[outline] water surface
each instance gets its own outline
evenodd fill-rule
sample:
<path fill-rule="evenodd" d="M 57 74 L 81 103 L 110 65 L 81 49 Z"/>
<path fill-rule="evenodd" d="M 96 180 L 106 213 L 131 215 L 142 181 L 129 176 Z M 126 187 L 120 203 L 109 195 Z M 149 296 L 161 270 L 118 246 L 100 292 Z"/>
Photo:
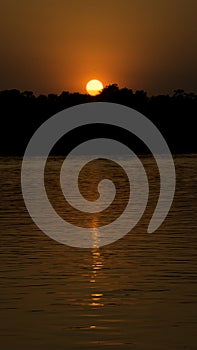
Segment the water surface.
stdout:
<path fill-rule="evenodd" d="M 197 346 L 197 219 L 196 213 L 197 201 L 197 159 L 196 155 L 175 157 L 177 177 L 177 188 L 174 202 L 166 220 L 154 235 L 146 233 L 148 223 L 153 212 L 159 191 L 157 170 L 151 157 L 143 157 L 143 162 L 146 166 L 150 184 L 150 193 L 149 206 L 144 215 L 134 230 L 118 241 L 105 247 L 89 249 L 78 249 L 59 244 L 45 235 L 34 225 L 25 208 L 20 189 L 20 158 L 0 158 L 1 184 L 0 221 L 1 257 L 0 272 L 1 276 L 0 297 L 1 321 L 0 325 L 1 333 L 0 345 L 2 349 L 55 349 L 90 349 L 179 350 L 184 349 L 195 350 Z M 53 182 L 59 158 L 50 158 L 48 183 Z M 58 203 L 60 211 L 64 211 L 63 202 Z M 56 190 L 53 185 L 51 196 L 56 195 Z"/>

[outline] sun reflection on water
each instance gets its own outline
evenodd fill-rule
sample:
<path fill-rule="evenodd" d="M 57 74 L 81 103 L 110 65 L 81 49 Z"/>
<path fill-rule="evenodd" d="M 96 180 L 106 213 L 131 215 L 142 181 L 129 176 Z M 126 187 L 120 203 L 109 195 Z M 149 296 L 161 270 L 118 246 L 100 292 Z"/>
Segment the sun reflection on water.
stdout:
<path fill-rule="evenodd" d="M 103 268 L 103 260 L 100 251 L 99 252 L 98 237 L 97 229 L 95 226 L 93 229 L 94 247 L 92 250 L 92 271 L 91 276 L 89 282 L 92 284 L 91 287 L 93 290 L 94 288 L 94 292 L 91 293 L 91 301 L 90 306 L 95 307 L 100 307 L 104 306 L 104 302 L 103 304 L 101 301 L 103 297 L 103 293 L 97 291 L 97 286 L 96 284 L 98 276 L 99 271 Z"/>

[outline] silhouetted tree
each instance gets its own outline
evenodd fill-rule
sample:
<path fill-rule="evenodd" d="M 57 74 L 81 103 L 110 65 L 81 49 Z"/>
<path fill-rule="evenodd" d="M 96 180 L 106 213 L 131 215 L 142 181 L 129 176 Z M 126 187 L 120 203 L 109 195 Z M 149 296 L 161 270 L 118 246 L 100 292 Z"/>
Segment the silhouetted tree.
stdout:
<path fill-rule="evenodd" d="M 60 95 L 54 94 L 35 96 L 32 91 L 25 91 L 21 92 L 16 89 L 0 91 L 1 120 L 0 155 L 21 155 L 23 154 L 29 140 L 38 127 L 46 120 L 56 113 L 61 110 L 78 104 L 99 101 L 104 101 L 118 103 L 131 107 L 141 112 L 151 120 L 159 129 L 168 143 L 172 152 L 197 152 L 196 139 L 196 131 L 197 95 L 191 92 L 188 93 L 181 89 L 174 90 L 173 95 L 161 95 L 149 97 L 144 90 L 138 90 L 134 93 L 132 90 L 125 87 L 120 89 L 117 84 L 112 84 L 105 87 L 99 95 L 95 96 L 91 96 L 87 94 L 71 93 L 67 91 L 63 91 Z"/>

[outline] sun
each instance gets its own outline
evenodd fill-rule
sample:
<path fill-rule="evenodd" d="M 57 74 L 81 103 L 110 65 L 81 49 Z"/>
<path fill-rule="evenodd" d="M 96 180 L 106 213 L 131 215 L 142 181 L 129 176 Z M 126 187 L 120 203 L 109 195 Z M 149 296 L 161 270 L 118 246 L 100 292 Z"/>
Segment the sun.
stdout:
<path fill-rule="evenodd" d="M 89 95 L 94 96 L 98 95 L 102 90 L 103 88 L 103 84 L 98 80 L 95 79 L 91 80 L 87 83 L 86 88 L 87 91 Z"/>

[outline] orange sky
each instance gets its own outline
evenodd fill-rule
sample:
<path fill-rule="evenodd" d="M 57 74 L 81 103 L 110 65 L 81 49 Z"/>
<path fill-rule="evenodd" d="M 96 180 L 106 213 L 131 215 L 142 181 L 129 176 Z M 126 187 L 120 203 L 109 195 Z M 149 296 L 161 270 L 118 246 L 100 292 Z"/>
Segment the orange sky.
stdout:
<path fill-rule="evenodd" d="M 59 93 L 63 90 L 85 92 L 85 86 L 88 80 L 96 78 L 102 81 L 104 85 L 114 83 L 118 83 L 120 87 L 126 86 L 134 89 L 145 89 L 150 93 L 171 92 L 175 89 L 182 88 L 188 91 L 197 91 L 197 35 L 196 24 L 197 0 L 178 0 L 166 1 L 160 0 L 83 0 L 29 0 L 1 0 L 0 23 L 1 28 L 0 33 L 1 50 L 0 61 L 0 90 L 5 89 L 17 88 L 23 90 L 31 90 L 37 93 L 45 93 L 52 92 Z"/>

